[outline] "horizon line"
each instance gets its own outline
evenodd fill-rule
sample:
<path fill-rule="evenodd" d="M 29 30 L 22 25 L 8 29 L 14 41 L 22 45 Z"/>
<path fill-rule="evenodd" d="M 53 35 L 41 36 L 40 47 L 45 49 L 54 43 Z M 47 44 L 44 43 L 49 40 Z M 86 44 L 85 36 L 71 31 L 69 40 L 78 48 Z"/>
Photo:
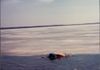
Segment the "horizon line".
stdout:
<path fill-rule="evenodd" d="M 100 22 L 95 22 L 97 23 L 89 23 L 77 24 L 60 24 L 48 25 L 43 25 L 31 26 L 22 26 L 10 27 L 0 27 L 1 30 L 14 29 L 20 29 L 33 28 L 40 28 L 49 27 L 53 27 L 66 26 L 72 26 L 83 25 L 87 25 L 100 24 Z"/>

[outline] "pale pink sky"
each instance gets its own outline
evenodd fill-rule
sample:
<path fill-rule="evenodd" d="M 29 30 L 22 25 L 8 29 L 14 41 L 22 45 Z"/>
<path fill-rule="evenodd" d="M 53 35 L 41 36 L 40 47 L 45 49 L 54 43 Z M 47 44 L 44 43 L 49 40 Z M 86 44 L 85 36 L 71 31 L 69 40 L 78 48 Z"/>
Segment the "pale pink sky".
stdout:
<path fill-rule="evenodd" d="M 68 24 L 81 23 L 94 22 L 98 22 L 99 20 L 99 0 L 1 0 L 1 24 L 3 27 L 8 26 L 20 26 L 31 25 L 35 25 L 52 24 Z"/>

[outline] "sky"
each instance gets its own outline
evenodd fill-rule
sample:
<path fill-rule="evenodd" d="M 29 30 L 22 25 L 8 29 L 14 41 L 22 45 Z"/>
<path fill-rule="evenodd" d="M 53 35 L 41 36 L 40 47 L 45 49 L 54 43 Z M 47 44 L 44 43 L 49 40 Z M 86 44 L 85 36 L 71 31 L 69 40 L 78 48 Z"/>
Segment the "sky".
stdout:
<path fill-rule="evenodd" d="M 86 23 L 99 22 L 99 0 L 1 0 L 1 25 L 2 27 L 19 26 L 23 26 L 40 25 L 61 24 L 71 24 L 82 23 Z"/>

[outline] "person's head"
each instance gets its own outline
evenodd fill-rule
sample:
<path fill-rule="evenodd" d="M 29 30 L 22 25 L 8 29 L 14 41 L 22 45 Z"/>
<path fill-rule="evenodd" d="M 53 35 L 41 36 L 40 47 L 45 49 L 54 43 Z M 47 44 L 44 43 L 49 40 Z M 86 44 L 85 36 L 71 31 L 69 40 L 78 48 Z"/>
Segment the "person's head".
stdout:
<path fill-rule="evenodd" d="M 56 55 L 54 53 L 50 53 L 48 56 L 49 59 L 51 60 L 55 60 L 56 59 Z"/>

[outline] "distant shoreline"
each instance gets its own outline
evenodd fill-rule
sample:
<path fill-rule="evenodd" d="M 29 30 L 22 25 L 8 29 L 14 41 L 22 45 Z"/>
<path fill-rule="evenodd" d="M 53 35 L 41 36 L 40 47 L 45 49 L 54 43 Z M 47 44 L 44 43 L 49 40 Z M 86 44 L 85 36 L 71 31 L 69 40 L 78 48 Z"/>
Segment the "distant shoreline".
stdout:
<path fill-rule="evenodd" d="M 13 27 L 2 27 L 0 28 L 1 30 L 12 29 L 19 29 L 32 28 L 40 28 L 49 27 L 53 27 L 66 26 L 72 26 L 85 25 L 91 25 L 96 24 L 100 24 L 99 22 L 95 23 L 89 23 L 77 24 L 65 24 L 53 25 L 44 25 L 32 26 L 25 26 Z"/>

